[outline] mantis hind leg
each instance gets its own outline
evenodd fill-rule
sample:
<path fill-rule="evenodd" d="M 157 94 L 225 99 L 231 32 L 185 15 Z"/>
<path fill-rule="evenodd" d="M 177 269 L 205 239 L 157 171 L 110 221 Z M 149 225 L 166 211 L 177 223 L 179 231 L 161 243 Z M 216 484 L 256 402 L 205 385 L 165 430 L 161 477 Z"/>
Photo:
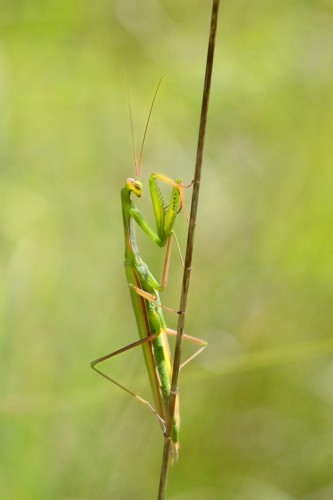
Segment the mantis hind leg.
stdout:
<path fill-rule="evenodd" d="M 141 403 L 145 405 L 156 417 L 160 423 L 162 427 L 164 435 L 166 431 L 165 421 L 159 414 L 149 401 L 143 398 L 132 391 L 108 375 L 95 367 L 99 364 L 117 355 L 125 352 L 139 346 L 152 342 L 159 334 L 157 333 L 148 336 L 145 338 L 132 343 L 124 347 L 106 355 L 100 357 L 94 360 L 90 363 L 92 369 L 100 375 L 120 388 L 133 397 Z"/>
<path fill-rule="evenodd" d="M 196 351 L 180 365 L 180 370 L 194 359 L 207 347 L 208 343 L 202 339 L 192 336 L 189 335 L 184 333 L 183 336 L 184 339 L 192 343 L 200 345 L 202 347 L 199 347 L 197 351 Z M 178 331 L 167 328 L 166 333 L 171 336 L 177 336 L 177 332 Z"/>

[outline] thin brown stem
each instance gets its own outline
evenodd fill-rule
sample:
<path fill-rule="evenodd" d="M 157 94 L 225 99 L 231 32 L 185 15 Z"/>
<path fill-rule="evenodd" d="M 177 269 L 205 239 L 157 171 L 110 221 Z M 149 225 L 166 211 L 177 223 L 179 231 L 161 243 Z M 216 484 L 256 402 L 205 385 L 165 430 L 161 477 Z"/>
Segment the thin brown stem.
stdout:
<path fill-rule="evenodd" d="M 178 390 L 178 381 L 181 359 L 182 342 L 184 330 L 187 301 L 191 270 L 192 259 L 197 212 L 203 155 L 209 100 L 214 56 L 215 42 L 218 18 L 219 4 L 220 0 L 213 0 L 208 48 L 206 66 L 205 78 L 202 101 L 195 170 L 188 235 L 187 241 L 185 261 L 179 310 L 181 310 L 178 321 L 177 334 L 173 367 L 173 373 L 169 404 L 169 409 L 166 424 L 166 433 L 162 461 L 159 487 L 158 500 L 164 500 L 166 491 L 168 468 L 169 468 L 172 427 L 174 419 L 176 397 Z"/>

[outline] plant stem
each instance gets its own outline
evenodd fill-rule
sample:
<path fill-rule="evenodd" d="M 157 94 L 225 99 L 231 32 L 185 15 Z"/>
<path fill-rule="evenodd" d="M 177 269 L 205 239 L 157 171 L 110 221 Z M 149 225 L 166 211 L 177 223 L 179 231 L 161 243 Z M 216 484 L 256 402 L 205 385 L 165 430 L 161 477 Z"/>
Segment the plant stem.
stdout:
<path fill-rule="evenodd" d="M 167 479 L 170 457 L 170 451 L 172 427 L 174 419 L 176 396 L 178 389 L 178 380 L 179 374 L 183 334 L 184 330 L 187 300 L 190 279 L 192 259 L 197 212 L 204 146 L 211 82 L 214 57 L 215 42 L 218 18 L 219 4 L 220 0 L 213 0 L 208 48 L 207 56 L 205 77 L 202 101 L 200 121 L 195 168 L 189 225 L 187 241 L 185 261 L 180 302 L 178 323 L 173 368 L 172 382 L 170 395 L 169 408 L 166 425 L 166 434 L 162 459 L 159 489 L 158 500 L 164 500 L 166 491 Z"/>

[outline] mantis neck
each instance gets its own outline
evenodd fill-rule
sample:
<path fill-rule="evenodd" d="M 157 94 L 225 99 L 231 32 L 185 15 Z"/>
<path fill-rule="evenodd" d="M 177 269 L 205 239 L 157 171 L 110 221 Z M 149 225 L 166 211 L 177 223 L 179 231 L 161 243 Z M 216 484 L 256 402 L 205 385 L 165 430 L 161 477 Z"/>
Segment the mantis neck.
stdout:
<path fill-rule="evenodd" d="M 135 223 L 131 214 L 131 209 L 135 207 L 134 203 L 131 199 L 131 191 L 125 188 L 121 189 L 121 199 L 124 228 L 125 246 L 125 257 L 131 256 L 135 255 L 136 257 L 140 258 L 139 252 L 136 243 Z"/>

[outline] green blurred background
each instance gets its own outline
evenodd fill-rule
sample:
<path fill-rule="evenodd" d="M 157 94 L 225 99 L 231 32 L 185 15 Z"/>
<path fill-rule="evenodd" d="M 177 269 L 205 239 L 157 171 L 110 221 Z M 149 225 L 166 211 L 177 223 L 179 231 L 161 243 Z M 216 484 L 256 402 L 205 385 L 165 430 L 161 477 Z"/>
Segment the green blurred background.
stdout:
<path fill-rule="evenodd" d="M 153 93 L 161 74 L 164 78 L 152 116 L 144 157 L 144 182 L 153 170 L 192 181 L 211 3 L 197 0 L 140 0 L 97 1 L 1 0 L 0 95 L 1 312 L 0 497 L 4 499 L 155 499 L 163 440 L 156 420 L 146 409 L 91 371 L 89 361 L 138 338 L 123 269 L 123 235 L 119 192 L 126 177 L 134 174 L 124 72 L 125 68 L 132 96 L 135 131 L 139 143 Z M 332 156 L 333 116 L 333 6 L 329 0 L 282 0 L 278 2 L 236 0 L 222 2 L 217 44 L 186 332 L 209 340 L 207 351 L 182 373 L 180 383 L 182 419 L 180 461 L 169 473 L 169 500 L 201 500 L 286 499 L 327 500 L 333 498 L 333 311 L 333 179 Z M 108 366 L 109 373 L 141 394 L 149 394 L 141 350 L 123 355 Z M 164 304 L 178 306 L 181 268 L 175 251 L 168 289 L 164 294 Z M 141 253 L 159 278 L 164 252 L 138 234 Z M 186 238 L 186 221 L 180 216 L 176 230 L 183 246 Z M 149 190 L 139 206 L 151 221 Z M 175 326 L 174 314 L 167 315 L 169 324 Z"/>

